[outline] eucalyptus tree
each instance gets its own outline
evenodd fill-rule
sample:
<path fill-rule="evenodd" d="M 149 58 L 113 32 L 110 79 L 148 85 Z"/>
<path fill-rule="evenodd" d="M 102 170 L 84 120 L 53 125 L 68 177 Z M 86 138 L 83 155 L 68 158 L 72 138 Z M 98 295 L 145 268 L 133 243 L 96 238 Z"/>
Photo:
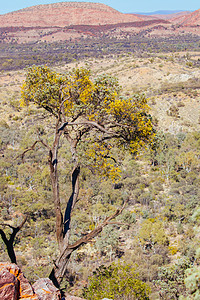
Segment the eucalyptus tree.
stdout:
<path fill-rule="evenodd" d="M 67 263 L 73 251 L 89 241 L 101 232 L 103 227 L 110 223 L 108 222 L 122 212 L 123 207 L 110 216 L 100 225 L 73 244 L 69 244 L 70 228 L 72 213 L 77 202 L 79 191 L 79 178 L 82 162 L 84 157 L 87 162 L 103 176 L 107 175 L 114 178 L 117 172 L 116 159 L 111 157 L 111 154 L 114 146 L 120 148 L 126 149 L 135 154 L 152 140 L 154 133 L 151 117 L 148 111 L 147 101 L 143 95 L 137 95 L 131 98 L 124 98 L 120 96 L 120 88 L 116 79 L 106 75 L 102 75 L 94 79 L 91 78 L 90 71 L 84 68 L 78 69 L 73 69 L 70 73 L 64 74 L 53 71 L 45 66 L 33 66 L 28 69 L 24 83 L 22 87 L 22 103 L 25 105 L 32 103 L 46 110 L 49 114 L 50 120 L 54 119 L 54 139 L 52 145 L 49 145 L 39 137 L 30 148 L 24 151 L 23 157 L 28 150 L 33 150 L 36 143 L 40 143 L 48 149 L 49 157 L 48 155 L 56 219 L 56 233 L 60 254 L 50 275 L 50 277 L 58 287 L 67 270 Z M 72 190 L 70 198 L 66 200 L 66 207 L 64 215 L 61 208 L 59 181 L 59 144 L 61 137 L 66 138 L 70 146 L 72 161 L 71 170 L 71 178 Z"/>

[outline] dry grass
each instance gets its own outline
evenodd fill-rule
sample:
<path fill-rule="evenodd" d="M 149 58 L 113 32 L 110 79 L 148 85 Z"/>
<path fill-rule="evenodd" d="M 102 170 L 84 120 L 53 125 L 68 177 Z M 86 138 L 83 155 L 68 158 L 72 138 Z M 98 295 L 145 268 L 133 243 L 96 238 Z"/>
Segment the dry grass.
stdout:
<path fill-rule="evenodd" d="M 123 94 L 127 96 L 131 95 L 137 92 L 144 92 L 149 99 L 149 103 L 152 115 L 157 118 L 159 127 L 166 131 L 175 132 L 182 130 L 190 131 L 193 130 L 200 130 L 200 82 L 198 78 L 200 78 L 200 67 L 189 68 L 185 62 L 179 58 L 187 55 L 184 53 L 177 54 L 165 56 L 153 54 L 145 58 L 137 58 L 132 55 L 116 56 L 112 58 L 96 59 L 88 59 L 81 62 L 77 62 L 62 66 L 55 66 L 55 70 L 64 72 L 75 67 L 87 67 L 92 70 L 93 76 L 104 73 L 109 74 L 118 78 L 119 82 L 123 89 Z M 8 116 L 12 113 L 15 116 L 20 114 L 9 104 L 14 100 L 18 101 L 20 97 L 20 87 L 24 78 L 24 71 L 17 72 L 1 73 L 0 78 L 0 101 L 1 105 L 0 112 L 1 117 L 7 120 L 13 120 Z M 169 111 L 172 106 L 177 106 L 179 117 L 174 116 L 170 116 Z M 189 53 L 190 57 L 199 57 L 200 53 Z"/>

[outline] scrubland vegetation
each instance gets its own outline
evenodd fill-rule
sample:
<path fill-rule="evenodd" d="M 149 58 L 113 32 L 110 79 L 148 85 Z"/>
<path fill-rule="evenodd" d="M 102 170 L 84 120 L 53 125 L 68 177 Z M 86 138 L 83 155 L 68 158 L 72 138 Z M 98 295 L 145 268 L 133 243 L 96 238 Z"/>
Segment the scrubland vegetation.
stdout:
<path fill-rule="evenodd" d="M 156 131 L 154 139 L 137 153 L 120 148 L 113 142 L 111 163 L 117 170 L 117 176 L 109 176 L 103 172 L 96 173 L 96 167 L 88 157 L 84 158 L 88 144 L 83 144 L 79 150 L 82 164 L 80 175 L 80 190 L 77 203 L 72 214 L 70 244 L 82 238 L 93 230 L 127 201 L 124 211 L 88 243 L 72 253 L 68 266 L 68 271 L 61 284 L 62 289 L 87 299 L 158 299 L 198 299 L 199 295 L 200 258 L 199 251 L 199 222 L 200 210 L 199 205 L 200 187 L 200 142 L 199 121 L 189 122 L 186 110 L 199 103 L 199 81 L 193 78 L 185 82 L 161 82 L 160 86 L 146 88 L 145 93 L 149 98 L 150 112 L 153 116 L 152 122 Z M 16 237 L 14 246 L 18 263 L 29 280 L 33 282 L 39 277 L 45 277 L 49 275 L 59 254 L 59 250 L 56 240 L 55 216 L 48 162 L 49 153 L 42 143 L 37 143 L 32 151 L 27 151 L 22 160 L 21 154 L 32 146 L 39 138 L 46 143 L 52 144 L 55 131 L 53 116 L 39 106 L 30 105 L 24 108 L 20 104 L 20 88 L 25 71 L 9 73 L 4 72 L 0 74 L 6 78 L 1 85 L 1 118 L 0 127 L 1 137 L 0 142 L 1 164 L 0 219 L 1 227 L 9 237 L 11 229 L 3 224 L 18 225 L 26 215 L 28 219 Z M 59 178 L 61 209 L 65 209 L 66 201 L 71 195 L 71 176 L 73 160 L 68 139 L 61 139 L 59 146 Z M 162 70 L 167 62 L 178 63 L 184 68 L 190 68 L 194 71 L 199 69 L 199 61 L 192 58 L 189 53 L 184 56 L 156 54 L 146 55 L 144 62 L 142 57 L 131 57 L 138 72 L 142 66 L 150 65 Z M 131 69 L 130 56 L 116 57 L 116 67 Z M 0 261 L 8 260 L 4 242 L 0 239 Z M 101 63 L 101 69 L 92 71 L 92 76 L 111 70 Z M 128 99 L 131 92 L 122 86 L 122 94 Z M 138 86 L 132 86 L 132 92 L 143 92 Z M 166 111 L 158 110 L 163 103 L 168 103 Z M 176 130 L 165 128 L 172 123 L 176 125 Z M 88 58 L 87 65 L 92 65 Z M 17 51 L 17 46 L 11 51 Z M 14 60 L 14 70 L 17 64 Z"/>
<path fill-rule="evenodd" d="M 89 58 L 102 58 L 106 55 L 110 55 L 110 56 L 123 54 L 128 52 L 137 55 L 144 55 L 148 53 L 173 53 L 179 51 L 199 51 L 200 47 L 199 37 L 191 34 L 186 34 L 182 36 L 158 38 L 151 38 L 145 37 L 142 33 L 131 36 L 126 40 L 126 37 L 118 38 L 106 36 L 106 34 L 100 38 L 83 38 L 77 41 L 70 41 L 49 43 L 45 42 L 41 43 L 28 43 L 18 44 L 17 42 L 9 43 L 0 43 L 0 71 L 5 70 L 15 70 L 30 66 L 33 64 L 40 65 L 42 64 L 49 65 L 57 63 L 69 63 L 74 61 L 78 61 Z M 199 64 L 199 62 L 190 62 L 191 66 L 194 64 Z"/>

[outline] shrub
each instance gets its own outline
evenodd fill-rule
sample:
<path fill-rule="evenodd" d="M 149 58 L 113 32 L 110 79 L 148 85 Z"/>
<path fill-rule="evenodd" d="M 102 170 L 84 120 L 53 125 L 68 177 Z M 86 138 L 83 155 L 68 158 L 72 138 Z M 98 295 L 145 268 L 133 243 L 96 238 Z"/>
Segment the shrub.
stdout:
<path fill-rule="evenodd" d="M 138 274 L 135 269 L 129 265 L 125 264 L 121 264 L 113 264 L 108 267 L 100 266 L 93 274 L 89 279 L 89 285 L 84 290 L 83 296 L 89 300 L 96 300 L 104 298 L 127 300 L 135 299 L 142 300 L 149 299 L 150 288 L 147 284 L 138 279 Z"/>
<path fill-rule="evenodd" d="M 174 265 L 170 265 L 166 267 L 160 267 L 159 270 L 158 276 L 158 280 L 153 281 L 157 287 L 158 288 L 161 299 L 171 300 L 172 299 L 178 299 L 182 295 L 186 295 L 185 287 L 184 282 L 184 276 L 185 270 L 191 266 L 191 264 L 188 258 L 186 257 L 182 257 L 181 259 L 177 260 L 177 261 Z"/>

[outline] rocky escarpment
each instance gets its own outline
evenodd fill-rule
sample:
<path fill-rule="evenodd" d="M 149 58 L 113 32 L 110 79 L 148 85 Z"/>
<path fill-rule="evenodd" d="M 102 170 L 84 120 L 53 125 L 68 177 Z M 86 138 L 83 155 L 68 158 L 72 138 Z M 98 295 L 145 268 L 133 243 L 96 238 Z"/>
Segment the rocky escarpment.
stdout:
<path fill-rule="evenodd" d="M 196 36 L 200 36 L 200 9 L 192 13 L 184 12 L 178 15 L 167 18 L 161 15 L 148 16 L 133 14 L 124 14 L 104 4 L 87 2 L 62 2 L 59 3 L 40 5 L 30 7 L 2 15 L 0 15 L 0 43 L 31 43 L 40 42 L 53 43 L 59 41 L 72 41 L 84 39 L 108 38 L 127 39 L 130 37 L 141 36 L 146 38 L 157 37 L 166 37 L 192 34 Z"/>

